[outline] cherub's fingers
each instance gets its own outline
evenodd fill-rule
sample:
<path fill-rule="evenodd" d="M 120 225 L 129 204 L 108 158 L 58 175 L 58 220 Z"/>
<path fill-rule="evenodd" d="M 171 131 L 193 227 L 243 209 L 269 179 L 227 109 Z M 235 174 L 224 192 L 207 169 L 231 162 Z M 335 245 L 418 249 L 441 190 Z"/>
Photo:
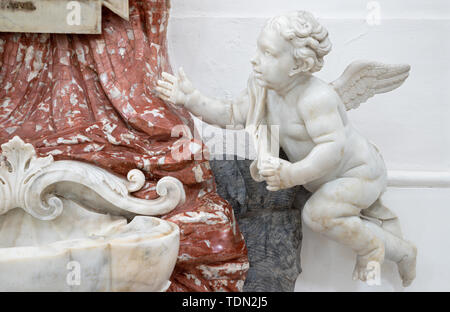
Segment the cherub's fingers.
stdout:
<path fill-rule="evenodd" d="M 169 90 L 160 86 L 157 86 L 155 89 L 158 93 L 163 94 L 170 97 L 172 92 L 170 91 L 172 90 Z"/>
<path fill-rule="evenodd" d="M 173 75 L 170 74 L 166 72 L 164 72 L 161 74 L 163 78 L 167 81 L 172 82 L 170 83 L 175 84 L 177 80 L 177 78 Z"/>
<path fill-rule="evenodd" d="M 259 170 L 259 174 L 262 176 L 266 177 L 275 175 L 276 174 L 276 170 L 274 169 L 261 169 L 263 170 Z"/>
<path fill-rule="evenodd" d="M 172 102 L 169 97 L 165 96 L 161 94 L 158 96 L 163 100 L 167 102 Z"/>
<path fill-rule="evenodd" d="M 277 187 L 267 186 L 266 189 L 270 191 L 277 191 L 281 189 Z"/>
<path fill-rule="evenodd" d="M 262 175 L 264 174 L 260 174 L 265 180 L 269 180 L 267 179 L 275 177 L 277 176 L 274 174 L 269 174 L 265 173 L 267 174 Z"/>
<path fill-rule="evenodd" d="M 179 77 L 181 81 L 185 81 L 188 80 L 185 72 L 183 68 L 184 67 L 180 67 L 178 73 Z"/>
<path fill-rule="evenodd" d="M 166 96 L 170 98 L 171 97 L 171 93 L 170 90 L 168 90 L 164 88 L 158 86 L 154 89 L 161 95 L 162 95 Z"/>
<path fill-rule="evenodd" d="M 275 176 L 269 176 L 264 180 L 266 180 L 268 184 L 277 183 L 279 184 L 279 177 Z"/>
<path fill-rule="evenodd" d="M 164 80 L 157 80 L 157 81 L 156 85 L 162 88 L 168 89 L 168 90 L 172 90 L 173 88 L 173 86 L 172 85 Z M 170 85 L 170 89 L 168 86 L 168 83 Z"/>
<path fill-rule="evenodd" d="M 273 177 L 269 177 L 265 178 L 266 183 L 272 186 L 279 185 L 280 185 L 280 178 L 277 176 L 271 176 Z"/>
<path fill-rule="evenodd" d="M 263 161 L 261 165 L 261 170 L 268 169 L 278 169 L 278 166 L 272 163 L 267 161 Z"/>
<path fill-rule="evenodd" d="M 173 85 L 170 83 L 166 81 L 162 80 L 158 80 L 157 84 L 158 86 L 166 89 L 171 90 L 173 89 Z"/>
<path fill-rule="evenodd" d="M 262 163 L 258 166 L 262 169 L 268 168 L 272 168 L 274 169 L 277 167 L 275 166 L 271 163 L 266 161 L 262 161 Z"/>
<path fill-rule="evenodd" d="M 278 167 L 280 164 L 280 159 L 275 157 L 271 157 L 273 156 L 270 157 L 263 160 L 263 164 L 265 164 L 269 165 L 273 167 Z"/>
<path fill-rule="evenodd" d="M 279 182 L 267 182 L 267 185 L 270 187 L 276 188 L 280 188 L 281 186 Z"/>

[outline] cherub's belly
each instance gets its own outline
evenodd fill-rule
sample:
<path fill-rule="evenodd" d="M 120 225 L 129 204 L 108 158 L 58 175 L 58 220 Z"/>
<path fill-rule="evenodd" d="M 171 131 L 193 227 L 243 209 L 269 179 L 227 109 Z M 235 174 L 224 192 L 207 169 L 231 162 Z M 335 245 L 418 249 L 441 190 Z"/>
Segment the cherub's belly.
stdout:
<path fill-rule="evenodd" d="M 383 158 L 377 148 L 361 135 L 353 128 L 350 125 L 347 130 L 347 135 L 346 144 L 343 157 L 338 165 L 324 174 L 322 177 L 305 185 L 308 190 L 313 191 L 325 183 L 339 178 L 343 178 L 347 177 L 358 178 L 365 180 L 374 180 L 381 179 L 385 184 L 386 174 L 386 169 Z M 311 152 L 315 145 L 312 141 L 304 141 L 286 140 L 282 143 L 282 147 L 289 159 L 292 163 L 303 160 Z"/>

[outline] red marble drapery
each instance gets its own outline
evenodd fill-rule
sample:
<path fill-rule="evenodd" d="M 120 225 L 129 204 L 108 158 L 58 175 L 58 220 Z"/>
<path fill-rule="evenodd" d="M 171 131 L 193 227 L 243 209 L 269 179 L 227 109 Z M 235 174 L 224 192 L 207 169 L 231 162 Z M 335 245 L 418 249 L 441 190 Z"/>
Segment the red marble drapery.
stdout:
<path fill-rule="evenodd" d="M 146 174 L 147 182 L 142 191 L 133 194 L 138 197 L 151 199 L 156 197 L 155 184 L 162 176 L 172 176 L 180 179 L 185 187 L 187 198 L 185 203 L 163 218 L 177 223 L 181 231 L 181 238 L 179 258 L 171 279 L 172 283 L 169 291 L 241 291 L 248 266 L 247 253 L 244 241 L 235 221 L 231 206 L 216 194 L 214 180 L 207 160 L 175 159 L 170 151 L 181 149 L 179 137 L 172 137 L 172 128 L 181 124 L 188 125 L 193 132 L 193 123 L 188 113 L 163 102 L 154 95 L 153 89 L 161 71 L 170 71 L 167 54 L 166 35 L 169 13 L 168 0 L 130 0 L 130 18 L 129 22 L 103 8 L 102 35 L 64 35 L 0 33 L 0 144 L 18 135 L 25 141 L 33 144 L 41 158 L 52 154 L 55 160 L 68 159 L 89 162 L 123 176 L 131 169 L 139 168 Z"/>

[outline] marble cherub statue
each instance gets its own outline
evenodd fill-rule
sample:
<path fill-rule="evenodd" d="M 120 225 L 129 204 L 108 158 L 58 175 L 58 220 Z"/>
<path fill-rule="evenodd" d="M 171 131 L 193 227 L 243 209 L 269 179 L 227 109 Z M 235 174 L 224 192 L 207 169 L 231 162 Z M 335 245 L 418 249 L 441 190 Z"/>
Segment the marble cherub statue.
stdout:
<path fill-rule="evenodd" d="M 312 75 L 323 67 L 325 56 L 332 50 L 327 31 L 309 12 L 299 11 L 270 19 L 265 25 L 257 41 L 257 54 L 251 61 L 254 70 L 250 77 L 247 90 L 237 100 L 228 102 L 208 98 L 195 89 L 181 68 L 176 77 L 165 72 L 158 84 L 157 91 L 162 99 L 184 107 L 208 123 L 225 127 L 229 125 L 241 126 L 250 132 L 254 139 L 258 156 L 251 166 L 252 177 L 258 181 L 266 181 L 268 190 L 273 191 L 301 185 L 313 193 L 305 205 L 302 214 L 304 223 L 313 230 L 351 248 L 357 255 L 353 278 L 366 281 L 374 264 L 380 265 L 386 258 L 396 262 L 404 286 L 409 286 L 415 277 L 417 247 L 403 239 L 397 217 L 382 202 L 380 198 L 387 186 L 386 166 L 377 147 L 359 134 L 349 122 L 346 111 L 357 107 L 375 94 L 387 92 L 399 87 L 409 75 L 410 66 L 406 65 L 388 65 L 367 61 L 358 61 L 350 64 L 340 78 L 330 84 Z M 261 132 L 262 126 L 278 125 L 279 143 L 290 161 L 279 159 L 267 142 L 267 133 Z"/>

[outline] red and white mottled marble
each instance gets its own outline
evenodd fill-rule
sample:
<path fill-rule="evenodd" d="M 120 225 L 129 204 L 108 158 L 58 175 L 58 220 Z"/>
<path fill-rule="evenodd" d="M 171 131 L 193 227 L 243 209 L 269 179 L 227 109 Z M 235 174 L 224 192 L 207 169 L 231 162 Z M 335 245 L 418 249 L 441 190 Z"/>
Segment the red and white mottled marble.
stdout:
<path fill-rule="evenodd" d="M 248 267 L 247 250 L 242 236 L 237 226 L 231 206 L 216 193 L 214 180 L 207 159 L 195 160 L 192 154 L 188 159 L 180 160 L 172 157 L 172 150 L 186 150 L 186 144 L 181 144 L 179 136 L 172 137 L 172 128 L 183 123 L 194 131 L 192 120 L 186 111 L 166 104 L 155 96 L 153 90 L 161 72 L 170 70 L 167 53 L 166 36 L 169 14 L 169 0 L 130 0 L 130 18 L 128 22 L 104 8 L 101 35 L 71 35 L 0 33 L 0 144 L 18 135 L 25 141 L 34 145 L 39 156 L 53 155 L 56 160 L 68 159 L 88 162 L 124 176 L 132 169 L 139 168 L 145 173 L 147 181 L 143 189 L 133 195 L 142 198 L 152 199 L 157 197 L 155 189 L 156 181 L 165 176 L 174 176 L 184 184 L 187 198 L 185 203 L 163 218 L 174 222 L 179 225 L 181 232 L 180 252 L 169 291 L 237 291 L 242 289 Z M 192 141 L 203 147 L 197 153 L 207 153 L 203 143 Z"/>

